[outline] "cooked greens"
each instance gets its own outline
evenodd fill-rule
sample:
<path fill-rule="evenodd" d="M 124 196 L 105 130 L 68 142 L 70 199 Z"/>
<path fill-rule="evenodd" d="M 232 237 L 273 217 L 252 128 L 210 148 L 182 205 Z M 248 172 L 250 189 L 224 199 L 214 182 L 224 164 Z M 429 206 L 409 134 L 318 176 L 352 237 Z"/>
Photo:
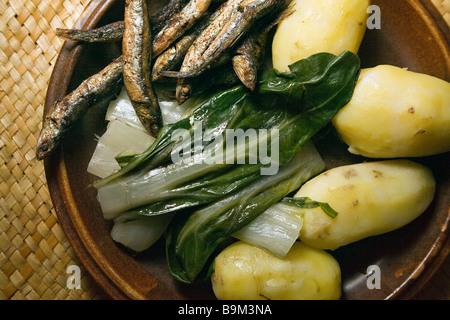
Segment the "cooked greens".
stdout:
<path fill-rule="evenodd" d="M 334 219 L 338 214 L 329 204 L 312 200 L 306 197 L 293 198 L 289 197 L 285 197 L 280 202 L 276 203 L 267 209 L 247 225 L 232 235 L 233 237 L 266 250 L 276 256 L 282 259 L 286 256 L 295 242 L 299 237 L 303 224 L 303 219 L 304 209 L 319 207 L 329 216 Z"/>
<path fill-rule="evenodd" d="M 302 213 L 301 209 L 295 206 L 288 205 L 280 202 L 273 205 L 258 215 L 258 217 L 232 235 L 235 238 L 260 248 L 264 249 L 279 258 L 284 259 L 298 238 L 303 225 Z"/>
<path fill-rule="evenodd" d="M 186 282 L 192 282 L 200 272 L 217 246 L 253 220 L 266 210 L 302 185 L 307 180 L 325 169 L 325 165 L 313 145 L 309 145 L 296 154 L 294 158 L 275 175 L 266 176 L 259 179 L 238 191 L 211 204 L 194 211 L 192 215 L 179 215 L 173 220 L 171 234 L 167 241 L 167 252 L 169 267 L 172 273 L 180 280 Z"/>
<path fill-rule="evenodd" d="M 122 215 L 152 216 L 170 213 L 175 214 L 167 232 L 167 257 L 171 273 L 181 281 L 190 282 L 194 281 L 219 245 L 274 204 L 280 201 L 306 181 L 324 169 L 324 164 L 314 147 L 307 143 L 311 137 L 327 125 L 331 119 L 350 99 L 359 73 L 360 63 L 358 56 L 346 50 L 339 56 L 326 53 L 320 53 L 291 65 L 291 72 L 283 73 L 272 70 L 262 76 L 255 91 L 251 92 L 241 85 L 216 93 L 178 122 L 164 126 L 153 144 L 144 153 L 129 157 L 118 172 L 96 183 L 98 196 L 105 218 L 114 220 Z M 249 134 L 257 129 L 259 134 Z M 238 132 L 244 135 L 229 135 Z"/>
<path fill-rule="evenodd" d="M 334 218 L 339 214 L 327 203 L 321 202 L 313 200 L 307 197 L 299 197 L 293 198 L 285 197 L 281 202 L 281 203 L 293 206 L 300 208 L 314 208 L 319 207 L 323 210 L 325 214 L 332 218 Z"/>

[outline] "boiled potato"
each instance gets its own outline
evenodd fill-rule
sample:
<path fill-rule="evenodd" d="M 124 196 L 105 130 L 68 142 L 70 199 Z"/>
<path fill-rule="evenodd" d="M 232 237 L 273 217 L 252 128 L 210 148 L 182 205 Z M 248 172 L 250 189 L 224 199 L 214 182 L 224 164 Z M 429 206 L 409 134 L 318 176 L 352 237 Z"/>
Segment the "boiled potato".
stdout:
<path fill-rule="evenodd" d="M 311 55 L 322 52 L 327 52 L 338 55 L 347 50 L 357 54 L 366 29 L 366 22 L 368 17 L 367 10 L 370 4 L 370 0 L 292 0 L 293 9 L 293 13 L 280 22 L 274 35 L 272 46 L 272 59 L 274 68 L 281 72 L 289 71 L 288 66 L 298 60 L 306 58 Z"/>
<path fill-rule="evenodd" d="M 267 299 L 278 300 L 310 300 L 314 299 L 321 300 L 339 299 L 341 294 L 341 275 L 340 266 L 333 256 L 322 250 L 311 248 L 297 241 L 284 259 L 278 258 L 264 250 L 240 241 L 225 248 L 216 258 L 214 264 L 214 272 L 211 277 L 213 289 L 217 298 L 221 300 L 263 300 Z"/>
<path fill-rule="evenodd" d="M 336 115 L 332 122 L 342 139 L 349 147 L 349 152 L 373 158 L 393 158 L 426 156 L 450 151 L 450 83 L 431 76 L 388 65 L 382 65 L 362 70 L 351 101 Z"/>
<path fill-rule="evenodd" d="M 435 188 L 435 182 L 432 172 L 426 167 L 413 161 L 396 159 L 361 163 L 338 167 L 329 170 L 312 179 L 303 185 L 295 195 L 295 197 L 308 197 L 316 201 L 328 203 L 339 214 L 334 219 L 325 214 L 320 208 L 304 209 L 303 226 L 299 237 L 302 242 L 316 248 L 332 250 L 367 237 L 382 234 L 399 228 L 409 223 L 423 213 L 430 204 L 434 196 Z"/>

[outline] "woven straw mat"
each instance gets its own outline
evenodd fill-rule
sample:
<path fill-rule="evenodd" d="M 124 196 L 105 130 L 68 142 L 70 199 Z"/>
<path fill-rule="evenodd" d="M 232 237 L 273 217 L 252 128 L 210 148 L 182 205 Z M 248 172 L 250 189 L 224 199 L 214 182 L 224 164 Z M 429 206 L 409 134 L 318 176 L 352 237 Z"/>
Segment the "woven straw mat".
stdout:
<path fill-rule="evenodd" d="M 64 42 L 55 35 L 54 30 L 59 27 L 71 28 L 90 0 L 1 0 L 0 5 L 0 99 L 0 154 L 1 158 L 0 171 L 0 300 L 42 299 L 43 300 L 58 299 L 89 300 L 102 298 L 101 292 L 95 285 L 92 279 L 81 268 L 81 289 L 67 289 L 67 268 L 71 265 L 82 266 L 77 259 L 57 219 L 46 184 L 43 163 L 35 159 L 35 148 L 41 125 L 46 90 L 59 50 Z M 432 0 L 450 25 L 450 0 Z"/>

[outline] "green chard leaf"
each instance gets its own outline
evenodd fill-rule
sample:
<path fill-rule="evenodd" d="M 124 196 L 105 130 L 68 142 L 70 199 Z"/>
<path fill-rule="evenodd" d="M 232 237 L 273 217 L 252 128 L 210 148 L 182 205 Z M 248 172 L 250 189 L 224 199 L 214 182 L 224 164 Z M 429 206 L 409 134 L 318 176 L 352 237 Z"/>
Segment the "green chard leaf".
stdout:
<path fill-rule="evenodd" d="M 293 198 L 287 197 L 283 199 L 282 198 L 281 202 L 289 205 L 295 206 L 299 208 L 304 208 L 306 209 L 320 207 L 327 215 L 333 219 L 337 217 L 338 216 L 338 212 L 337 212 L 327 203 L 316 201 L 313 200 L 307 197 L 303 197 Z"/>
<path fill-rule="evenodd" d="M 177 278 L 185 282 L 193 282 L 203 269 L 214 252 L 219 245 L 237 231 L 244 227 L 269 207 L 283 199 L 286 195 L 295 190 L 306 181 L 325 169 L 325 165 L 312 143 L 308 143 L 294 158 L 275 175 L 266 176 L 255 181 L 239 191 L 208 205 L 195 210 L 185 221 L 180 229 L 180 221 L 175 221 L 172 226 L 178 230 L 172 234 L 166 241 L 169 266 L 177 266 L 170 271 Z"/>
<path fill-rule="evenodd" d="M 235 232 L 249 223 L 274 203 L 281 201 L 286 195 L 319 172 L 312 169 L 316 165 L 320 166 L 321 160 L 312 161 L 308 164 L 296 162 L 294 157 L 302 149 L 312 136 L 329 123 L 334 115 L 350 100 L 359 72 L 359 57 L 349 52 L 344 52 L 339 58 L 330 54 L 319 54 L 294 64 L 288 74 L 272 71 L 263 76 L 257 98 L 249 96 L 243 107 L 253 106 L 254 110 L 245 120 L 249 123 L 258 123 L 254 117 L 269 118 L 266 112 L 280 111 L 284 114 L 277 115 L 277 124 L 280 131 L 280 158 L 284 160 L 281 171 L 274 176 L 262 178 L 229 195 L 195 211 L 184 223 L 183 228 L 177 230 L 178 237 L 172 236 L 167 243 L 169 259 L 178 267 L 170 270 L 176 277 L 186 282 L 192 282 L 202 270 L 218 245 L 227 239 Z M 320 205 L 328 215 L 333 216 L 337 214 L 331 207 L 323 203 L 302 200 L 310 206 Z M 299 107 L 294 113 L 291 107 L 285 109 L 282 104 L 293 97 Z M 267 93 L 273 101 L 269 105 L 260 101 L 268 101 Z"/>
<path fill-rule="evenodd" d="M 329 53 L 320 53 L 312 55 L 289 66 L 290 72 L 281 73 L 274 69 L 267 72 L 262 76 L 258 89 L 261 99 L 261 103 L 268 104 L 275 106 L 283 103 L 301 111 L 321 108 L 324 105 L 328 105 L 329 113 L 334 111 L 331 105 L 340 108 L 348 102 L 353 92 L 355 84 L 359 74 L 360 66 L 360 61 L 358 56 L 348 51 L 344 51 L 341 55 L 337 56 Z M 268 95 L 273 97 L 272 101 L 267 97 Z"/>
<path fill-rule="evenodd" d="M 273 204 L 279 202 L 309 179 L 325 169 L 323 161 L 309 140 L 329 123 L 336 114 L 351 98 L 359 73 L 360 63 L 357 55 L 347 51 L 338 56 L 327 53 L 321 53 L 295 63 L 290 68 L 291 72 L 283 73 L 272 70 L 263 75 L 255 92 L 250 92 L 241 85 L 214 94 L 204 103 L 195 108 L 180 121 L 163 127 L 155 142 L 143 153 L 126 159 L 118 172 L 96 183 L 99 201 L 106 219 L 115 219 L 121 215 L 150 216 L 171 213 L 175 214 L 167 231 L 166 248 L 167 259 L 171 273 L 180 281 L 193 282 L 213 257 L 217 249 L 234 233 L 245 226 Z M 208 150 L 215 150 L 226 145 L 228 129 L 240 130 L 265 129 L 268 133 L 267 156 L 277 155 L 277 159 L 269 163 L 262 161 L 250 162 L 253 147 L 262 148 L 259 138 L 249 137 L 242 150 L 236 147 L 230 155 L 226 154 L 223 159 L 234 160 L 215 163 L 207 161 Z M 171 157 L 174 153 L 184 155 L 184 147 L 191 147 L 186 160 L 175 162 Z M 188 140 L 175 141 L 172 136 L 183 129 Z M 209 138 L 196 145 L 195 136 L 201 123 L 201 135 Z M 276 166 L 276 171 L 266 175 L 262 174 L 262 169 L 271 169 Z M 317 203 L 333 214 L 324 204 Z"/>

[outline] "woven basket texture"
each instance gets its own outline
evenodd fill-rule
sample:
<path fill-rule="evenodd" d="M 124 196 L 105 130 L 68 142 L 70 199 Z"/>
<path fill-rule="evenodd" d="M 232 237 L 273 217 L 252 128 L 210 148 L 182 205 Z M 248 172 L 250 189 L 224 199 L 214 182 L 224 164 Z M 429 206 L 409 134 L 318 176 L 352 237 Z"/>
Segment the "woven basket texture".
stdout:
<path fill-rule="evenodd" d="M 90 0 L 2 0 L 0 4 L 0 120 L 0 269 L 0 299 L 96 299 L 95 287 L 82 268 L 81 289 L 68 289 L 66 283 L 68 278 L 67 267 L 71 265 L 77 265 L 81 267 L 58 221 L 47 189 L 43 164 L 35 159 L 35 148 L 41 125 L 46 90 L 55 62 L 63 41 L 56 36 L 54 30 L 59 27 L 71 27 Z"/>
<path fill-rule="evenodd" d="M 39 299 L 43 300 L 60 299 L 87 300 L 102 298 L 101 292 L 83 269 L 58 222 L 56 214 L 51 202 L 46 182 L 43 163 L 35 159 L 35 148 L 41 125 L 45 96 L 52 70 L 63 41 L 55 35 L 55 28 L 71 28 L 90 0 L 1 0 L 0 8 L 0 158 L 0 300 Z M 66 269 L 72 265 L 78 265 L 81 269 L 81 289 L 69 289 L 67 285 L 68 274 Z M 450 26 L 450 0 L 432 0 Z"/>

